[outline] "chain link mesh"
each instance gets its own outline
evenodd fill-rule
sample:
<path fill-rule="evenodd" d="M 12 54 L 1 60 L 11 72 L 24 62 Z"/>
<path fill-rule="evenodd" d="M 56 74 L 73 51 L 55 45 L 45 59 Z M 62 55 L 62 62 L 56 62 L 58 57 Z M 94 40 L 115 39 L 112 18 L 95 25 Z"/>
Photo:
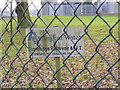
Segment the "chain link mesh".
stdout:
<path fill-rule="evenodd" d="M 98 6 L 92 3 L 90 5 L 95 11 L 95 15 L 85 15 L 79 12 L 80 8 L 86 3 L 82 2 L 77 2 L 77 4 L 75 7 L 72 3 L 74 2 L 64 1 L 54 6 L 52 2 L 47 1 L 42 3 L 40 9 L 36 4 L 37 0 L 32 0 L 25 9 L 20 2 L 13 9 L 12 5 L 14 6 L 13 2 L 7 1 L 4 7 L 0 12 L 1 17 L 0 18 L 0 76 L 0 87 L 3 88 L 57 88 L 57 82 L 61 88 L 81 88 L 79 89 L 86 88 L 118 88 L 120 84 L 119 75 L 119 63 L 120 59 L 119 54 L 119 49 L 120 45 L 119 38 L 119 22 L 120 20 L 118 14 L 106 15 L 102 14 L 101 9 L 106 2 L 106 1 L 101 2 Z M 59 50 L 57 46 L 59 42 L 64 35 L 70 39 L 70 35 L 67 31 L 67 29 L 72 27 L 84 27 L 84 32 L 76 41 L 70 40 L 73 45 L 73 50 L 66 56 Z M 41 42 L 46 34 L 52 41 L 54 46 L 50 53 L 46 53 L 44 48 L 40 46 Z M 62 28 L 62 33 L 55 40 L 52 36 L 48 29 L 56 27 L 54 26 L 58 26 L 58 28 Z M 37 47 L 32 50 L 30 50 L 29 46 L 26 41 L 31 35 L 35 36 L 35 41 L 34 43 Z M 56 71 L 55 62 L 57 59 L 50 56 L 54 51 L 58 52 L 60 56 L 60 66 Z M 85 55 L 82 55 L 76 47 L 79 42 L 84 38 L 84 43 Z M 33 28 L 44 28 L 45 32 L 40 36 L 42 37 L 37 37 L 33 34 Z M 17 17 L 17 11 L 16 9 L 19 5 L 23 13 L 21 21 L 18 22 Z M 32 23 L 27 16 L 27 12 L 30 7 L 35 10 L 31 17 Z M 65 11 L 63 10 L 64 5 L 67 5 L 67 11 L 70 11 L 70 14 L 68 15 L 61 16 L 60 13 Z M 27 28 L 30 32 L 26 34 L 26 28 L 21 28 L 22 22 L 24 25 L 26 20 L 30 24 Z M 35 57 L 34 54 L 38 49 L 44 53 L 43 57 Z M 56 76 L 59 71 L 61 71 L 61 81 L 58 80 Z M 48 6 L 52 14 L 47 16 L 45 16 L 47 12 Z M 116 1 L 117 8 L 119 11 L 120 2 Z M 78 55 L 77 57 L 71 57 L 75 51 Z M 27 52 L 31 52 L 28 57 Z M 6 14 L 7 10 L 9 13 Z M 32 14 L 30 11 L 30 15 Z"/>

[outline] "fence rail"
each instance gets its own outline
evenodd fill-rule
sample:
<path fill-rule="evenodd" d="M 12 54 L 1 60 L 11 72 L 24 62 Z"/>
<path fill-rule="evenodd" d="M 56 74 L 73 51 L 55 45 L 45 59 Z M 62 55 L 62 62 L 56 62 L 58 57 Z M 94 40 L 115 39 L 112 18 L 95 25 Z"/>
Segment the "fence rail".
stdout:
<path fill-rule="evenodd" d="M 119 51 L 120 46 L 119 33 L 120 33 L 119 28 L 119 13 L 112 15 L 105 15 L 101 12 L 101 8 L 106 4 L 106 0 L 102 2 L 97 6 L 95 4 L 91 3 L 89 7 L 91 7 L 95 10 L 94 15 L 83 16 L 80 7 L 85 4 L 82 2 L 77 2 L 76 6 L 68 1 L 64 1 L 58 4 L 54 7 L 52 3 L 48 0 L 42 4 L 41 8 L 36 8 L 34 1 L 30 2 L 29 4 L 25 2 L 17 2 L 15 9 L 11 6 L 13 2 L 6 2 L 5 7 L 1 10 L 0 15 L 0 75 L 0 88 L 47 88 L 45 89 L 52 88 L 63 88 L 61 89 L 68 88 L 66 89 L 75 88 L 80 88 L 78 89 L 87 88 L 119 88 L 120 84 L 120 80 L 119 75 L 120 74 L 119 67 L 120 56 Z M 29 16 L 29 10 L 28 10 L 30 6 L 34 7 L 37 16 Z M 67 4 L 67 11 L 70 11 L 71 15 L 61 16 L 60 12 L 65 12 L 63 8 Z M 44 16 L 45 13 L 48 13 L 46 8 L 49 4 L 50 9 L 54 16 Z M 9 18 L 4 18 L 7 9 L 11 10 Z M 118 12 L 119 10 L 120 2 L 116 1 L 115 3 L 118 7 Z M 13 15 L 16 13 L 17 16 Z M 21 11 L 21 13 L 18 12 Z"/>

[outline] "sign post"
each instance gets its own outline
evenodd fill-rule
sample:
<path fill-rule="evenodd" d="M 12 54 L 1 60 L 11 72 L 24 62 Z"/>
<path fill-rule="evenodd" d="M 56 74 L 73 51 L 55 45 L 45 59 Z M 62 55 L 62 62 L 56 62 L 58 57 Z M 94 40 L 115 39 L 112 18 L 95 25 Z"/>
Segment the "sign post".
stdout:
<path fill-rule="evenodd" d="M 61 79 L 61 70 L 59 70 L 56 75 L 56 79 L 60 82 L 57 82 L 57 88 L 61 88 L 60 84 L 58 84 L 62 82 Z M 60 57 L 55 57 L 55 61 L 56 71 L 60 68 Z"/>
<path fill-rule="evenodd" d="M 57 73 L 56 73 L 56 79 L 57 79 L 57 88 L 61 88 L 61 87 L 59 83 L 61 83 L 62 81 L 61 81 L 61 70 L 58 69 L 60 68 L 60 57 L 55 57 L 55 67 L 56 67 L 56 71 Z M 57 30 L 58 26 L 54 26 L 54 28 L 56 28 Z M 58 70 L 59 70 L 59 71 Z M 58 72 L 57 71 L 58 71 Z"/>
<path fill-rule="evenodd" d="M 57 79 L 57 88 L 61 88 L 60 84 L 59 83 L 62 83 L 62 81 L 61 81 L 61 70 L 58 69 L 60 68 L 60 57 L 55 57 L 55 66 L 56 66 L 56 71 L 57 73 L 56 73 L 56 79 Z M 57 30 L 58 26 L 54 26 L 54 28 L 56 28 Z M 58 70 L 59 70 L 59 71 Z M 58 71 L 58 72 L 57 71 Z"/>

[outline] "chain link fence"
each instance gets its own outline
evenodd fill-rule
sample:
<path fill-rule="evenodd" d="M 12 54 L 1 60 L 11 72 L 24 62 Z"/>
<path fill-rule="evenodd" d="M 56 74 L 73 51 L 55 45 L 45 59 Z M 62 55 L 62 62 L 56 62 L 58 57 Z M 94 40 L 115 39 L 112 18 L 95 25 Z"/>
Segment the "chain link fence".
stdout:
<path fill-rule="evenodd" d="M 1 9 L 0 16 L 0 76 L 0 87 L 3 88 L 46 88 L 46 89 L 51 88 L 60 88 L 64 89 L 65 88 L 69 89 L 72 88 L 80 88 L 78 89 L 87 88 L 119 88 L 120 83 L 119 74 L 120 74 L 119 67 L 119 63 L 120 59 L 119 54 L 120 43 L 119 26 L 119 14 L 105 15 L 100 12 L 101 9 L 107 1 L 106 0 L 100 3 L 97 7 L 94 3 L 86 2 L 77 2 L 76 6 L 74 6 L 72 1 L 65 0 L 60 3 L 54 2 L 57 0 L 52 0 L 52 2 L 48 0 L 43 0 L 43 2 L 39 1 L 33 0 L 25 4 L 25 2 L 17 0 L 17 5 L 15 0 L 11 1 L 6 1 L 3 8 Z M 81 6 L 85 4 L 85 3 L 89 4 L 95 11 L 95 15 L 82 15 L 80 10 Z M 61 16 L 62 8 L 67 4 L 67 11 L 70 11 L 71 15 Z M 49 16 L 45 16 L 43 15 L 49 11 L 46 8 L 48 4 L 53 14 Z M 30 8 L 36 10 L 34 16 L 32 16 L 28 9 Z M 118 12 L 119 10 L 120 2 L 113 2 L 117 5 Z M 9 11 L 9 17 L 5 17 L 5 11 Z M 53 6 L 53 3 L 57 3 L 56 7 Z M 41 4 L 40 6 L 36 4 L 40 2 Z M 21 13 L 18 12 L 21 11 Z"/>

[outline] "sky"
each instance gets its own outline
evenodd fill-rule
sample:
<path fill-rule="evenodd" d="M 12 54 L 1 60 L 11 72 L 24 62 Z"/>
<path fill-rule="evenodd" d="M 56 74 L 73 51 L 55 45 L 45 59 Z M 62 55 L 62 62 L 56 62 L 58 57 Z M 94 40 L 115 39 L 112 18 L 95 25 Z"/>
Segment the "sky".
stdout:
<path fill-rule="evenodd" d="M 5 6 L 5 2 L 8 1 L 6 2 L 10 4 L 9 1 L 13 1 L 13 9 L 16 5 L 15 0 L 4 0 L 0 0 L 0 8 L 4 8 Z M 28 2 L 33 1 L 34 1 L 34 4 L 38 7 L 36 8 L 40 8 L 41 4 L 41 0 L 28 0 Z M 117 1 L 115 0 L 106 0 L 109 1 Z M 61 2 L 63 0 L 58 0 L 58 2 Z M 96 0 L 93 0 L 94 3 Z M 120 0 L 117 0 L 119 1 L 120 1 Z M 48 1 L 49 1 L 50 0 L 48 0 Z M 74 1 L 75 0 L 73 0 L 73 1 Z M 104 1 L 105 0 L 103 0 L 103 1 Z M 30 4 L 30 3 L 29 2 L 29 4 Z"/>
<path fill-rule="evenodd" d="M 5 7 L 6 1 L 7 1 L 7 4 L 8 2 L 10 6 L 10 1 L 14 1 L 13 2 L 12 6 L 13 4 L 13 9 L 16 5 L 16 4 L 15 0 L 5 0 L 0 0 L 0 8 L 1 8 Z M 28 1 L 30 5 L 30 1 L 34 1 L 34 4 L 38 6 L 42 5 L 41 4 L 41 1 L 40 3 L 41 0 L 28 0 Z"/>

